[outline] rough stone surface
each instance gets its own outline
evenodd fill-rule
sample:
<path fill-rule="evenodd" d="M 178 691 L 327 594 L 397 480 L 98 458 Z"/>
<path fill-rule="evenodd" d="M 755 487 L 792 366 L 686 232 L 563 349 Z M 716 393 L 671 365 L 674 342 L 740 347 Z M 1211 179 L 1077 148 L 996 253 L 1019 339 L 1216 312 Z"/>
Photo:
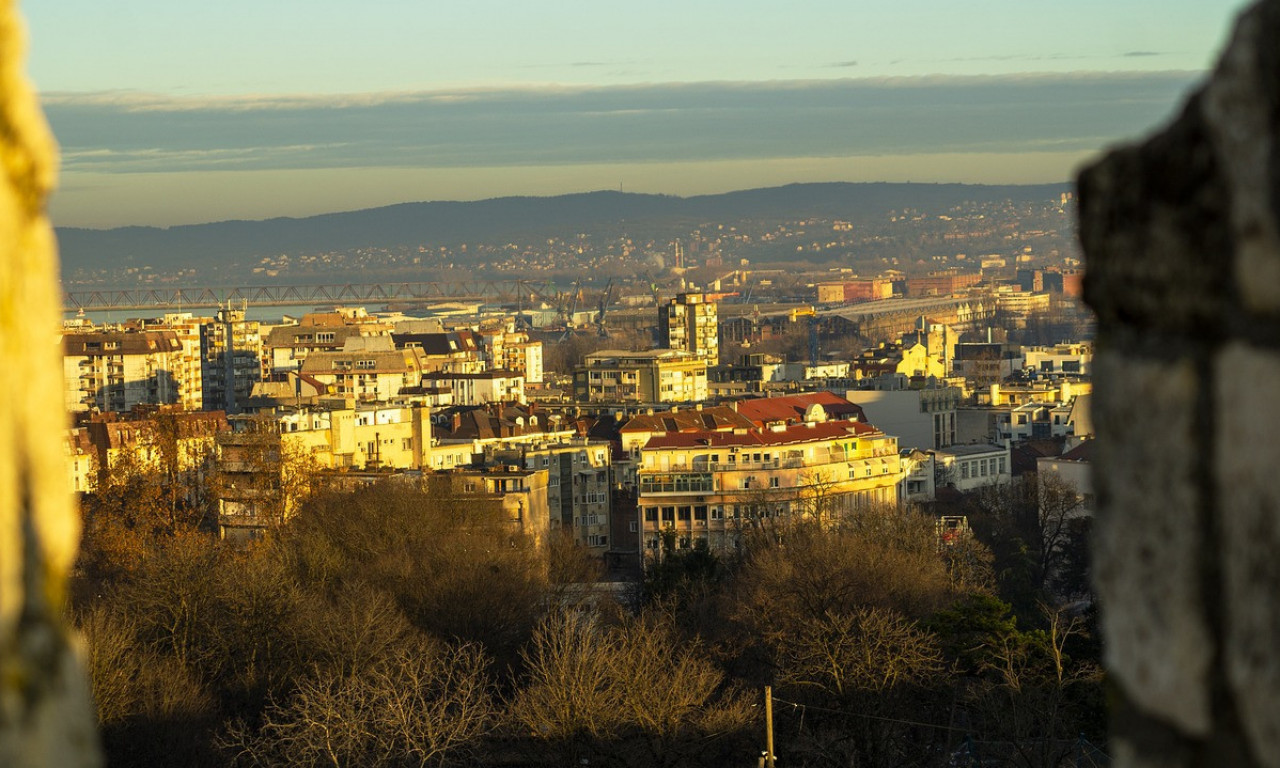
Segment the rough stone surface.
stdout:
<path fill-rule="evenodd" d="M 1280 404 L 1274 388 L 1280 381 L 1280 355 L 1235 342 L 1220 354 L 1216 367 L 1217 442 L 1216 481 L 1222 525 L 1223 594 L 1226 602 L 1225 623 L 1226 671 L 1244 726 L 1263 765 L 1280 766 L 1280 665 L 1276 658 L 1280 636 L 1280 520 L 1280 469 L 1275 456 L 1276 430 L 1280 425 Z"/>
<path fill-rule="evenodd" d="M 1206 681 L 1212 659 L 1212 638 L 1205 626 L 1197 565 L 1200 558 L 1199 496 L 1194 481 L 1196 464 L 1205 460 L 1193 430 L 1199 392 L 1194 366 L 1188 361 L 1169 362 L 1128 359 L 1111 352 L 1100 352 L 1095 359 L 1095 376 L 1110 386 L 1096 390 L 1093 403 L 1098 440 L 1096 466 L 1115 468 L 1094 477 L 1099 504 L 1096 541 L 1096 584 L 1103 609 L 1102 618 L 1107 666 L 1137 706 L 1198 735 L 1210 728 L 1210 702 Z"/>
<path fill-rule="evenodd" d="M 1182 120 L 1143 146 L 1117 150 L 1100 164 L 1084 170 L 1079 183 L 1080 235 L 1088 260 L 1084 296 L 1097 312 L 1100 328 L 1140 327 L 1144 332 L 1194 337 L 1207 327 L 1219 325 L 1227 303 L 1228 259 L 1233 247 L 1225 209 L 1227 198 L 1217 159 L 1207 141 L 1207 129 L 1194 101 L 1183 114 Z"/>
<path fill-rule="evenodd" d="M 1202 106 L 1215 152 L 1231 192 L 1230 223 L 1238 250 L 1233 270 L 1241 297 L 1248 310 L 1280 312 L 1280 241 L 1276 217 L 1280 194 L 1277 188 L 1277 167 L 1280 162 L 1273 141 L 1280 130 L 1280 91 L 1276 81 L 1280 73 L 1274 37 L 1280 28 L 1280 14 L 1274 6 L 1263 4 L 1243 16 L 1213 78 L 1204 91 Z"/>
<path fill-rule="evenodd" d="M 1280 0 L 1263 0 L 1241 15 L 1230 45 L 1208 83 L 1187 104 L 1175 122 L 1140 145 L 1115 151 L 1080 175 L 1080 231 L 1087 258 L 1086 298 L 1098 311 L 1098 355 L 1094 381 L 1099 460 L 1094 465 L 1099 504 L 1095 580 L 1101 600 L 1107 668 L 1118 685 L 1113 739 L 1115 766 L 1280 766 L 1280 459 L 1280 402 L 1275 395 L 1280 376 L 1280 45 Z"/>
<path fill-rule="evenodd" d="M 65 478 L 65 406 L 60 401 L 61 369 L 57 331 L 61 313 L 54 242 L 43 208 L 53 183 L 55 155 L 52 141 L 21 68 L 23 46 L 13 2 L 0 0 L 0 393 L 0 527 L 0 766 L 91 766 L 99 764 L 93 712 L 85 681 L 62 618 L 66 579 L 73 562 L 78 542 L 78 519 Z"/>

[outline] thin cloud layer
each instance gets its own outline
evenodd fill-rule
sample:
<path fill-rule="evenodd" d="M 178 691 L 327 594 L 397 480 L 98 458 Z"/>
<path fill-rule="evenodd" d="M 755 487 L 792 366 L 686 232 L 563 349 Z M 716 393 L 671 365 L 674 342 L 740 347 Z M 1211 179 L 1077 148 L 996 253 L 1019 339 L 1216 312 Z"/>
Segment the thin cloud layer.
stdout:
<path fill-rule="evenodd" d="M 128 92 L 46 94 L 43 104 L 62 147 L 66 173 L 112 173 L 377 168 L 449 168 L 610 163 L 653 163 L 914 154 L 1093 150 L 1142 130 L 1168 115 L 1196 74 L 1169 72 L 699 83 L 609 87 L 544 87 L 321 96 L 274 95 L 184 99 Z"/>

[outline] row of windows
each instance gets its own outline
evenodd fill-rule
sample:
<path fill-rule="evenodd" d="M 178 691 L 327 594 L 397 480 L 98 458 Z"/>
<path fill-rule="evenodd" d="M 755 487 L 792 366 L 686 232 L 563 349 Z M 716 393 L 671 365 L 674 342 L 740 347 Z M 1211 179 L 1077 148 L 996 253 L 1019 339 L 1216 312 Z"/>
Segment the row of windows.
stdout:
<path fill-rule="evenodd" d="M 694 506 L 684 506 L 644 507 L 645 522 L 673 522 L 677 520 L 683 521 L 708 519 L 708 515 L 713 519 L 722 519 L 723 515 L 722 509 L 718 507 L 709 509 L 706 505 L 698 505 Z"/>
<path fill-rule="evenodd" d="M 1006 473 L 1006 458 L 1002 456 L 997 458 L 979 459 L 975 461 L 966 461 L 960 463 L 961 480 L 965 480 L 998 475 Z"/>

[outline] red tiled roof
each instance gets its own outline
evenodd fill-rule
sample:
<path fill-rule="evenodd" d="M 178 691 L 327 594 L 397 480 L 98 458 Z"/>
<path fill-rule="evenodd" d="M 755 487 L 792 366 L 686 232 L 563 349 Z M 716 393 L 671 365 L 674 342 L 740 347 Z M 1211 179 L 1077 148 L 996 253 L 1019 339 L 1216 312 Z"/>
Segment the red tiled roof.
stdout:
<path fill-rule="evenodd" d="M 737 403 L 737 411 L 761 426 L 769 422 L 781 421 L 790 422 L 802 421 L 807 408 L 814 404 L 820 405 L 831 419 L 855 419 L 865 422 L 865 415 L 861 407 L 831 392 L 816 392 L 782 397 L 761 398 L 742 400 Z"/>
<path fill-rule="evenodd" d="M 652 437 L 645 445 L 645 449 L 741 446 L 772 446 L 825 440 L 852 435 L 864 436 L 872 434 L 880 434 L 878 430 L 868 424 L 852 421 L 829 421 L 809 424 L 792 425 L 780 431 L 753 429 L 742 432 L 714 432 L 710 431 L 669 433 Z"/>
<path fill-rule="evenodd" d="M 753 421 L 724 405 L 699 409 L 636 415 L 621 428 L 622 432 L 630 433 L 643 432 L 692 432 L 730 430 L 734 428 L 749 428 L 755 425 Z"/>

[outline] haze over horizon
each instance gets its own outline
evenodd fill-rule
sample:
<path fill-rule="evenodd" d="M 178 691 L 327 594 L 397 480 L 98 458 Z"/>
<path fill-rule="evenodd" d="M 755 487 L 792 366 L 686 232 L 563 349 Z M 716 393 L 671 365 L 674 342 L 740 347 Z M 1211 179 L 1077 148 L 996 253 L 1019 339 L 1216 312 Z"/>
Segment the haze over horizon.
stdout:
<path fill-rule="evenodd" d="M 919 0 L 888 7 L 869 2 L 812 2 L 797 6 L 746 8 L 721 2 L 659 3 L 624 9 L 562 1 L 520 5 L 485 1 L 433 8 L 412 3 L 196 4 L 141 0 L 127 8 L 69 0 L 25 8 L 31 31 L 30 71 L 63 152 L 62 181 L 51 208 L 58 226 L 159 225 L 309 215 L 424 200 L 465 200 L 614 189 L 685 196 L 817 180 L 1049 184 L 1069 180 L 1077 165 L 1110 144 L 1141 134 L 1168 117 L 1214 59 L 1239 2 L 1136 0 L 1122 5 L 1093 0 L 1066 7 L 1031 7 L 1009 0 L 964 6 Z"/>

